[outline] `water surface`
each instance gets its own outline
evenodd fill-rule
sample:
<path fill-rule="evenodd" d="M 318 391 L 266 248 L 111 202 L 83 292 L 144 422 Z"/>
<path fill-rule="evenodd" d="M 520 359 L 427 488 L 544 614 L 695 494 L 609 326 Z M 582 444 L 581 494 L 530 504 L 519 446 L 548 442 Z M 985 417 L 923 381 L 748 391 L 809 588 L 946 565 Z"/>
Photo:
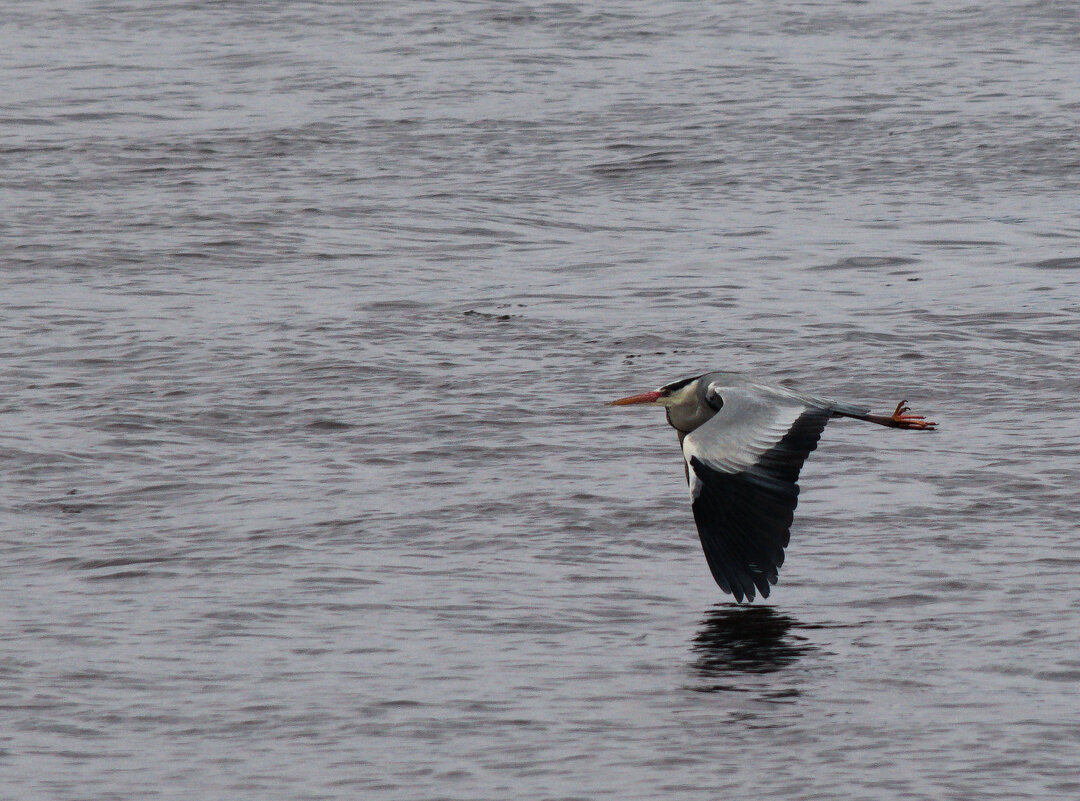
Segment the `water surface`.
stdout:
<path fill-rule="evenodd" d="M 604 799 L 659 798 L 1059 799 L 1080 792 L 1080 544 L 1077 533 L 1080 264 L 1080 54 L 1077 10 L 1060 2 L 880 3 L 168 3 L 38 3 L 9 8 L 1 27 L 0 100 L 0 373 L 0 706 L 0 770 L 7 793 L 20 798 Z M 714 586 L 697 542 L 675 437 L 657 411 L 607 409 L 602 401 L 720 367 L 889 410 L 901 397 L 942 424 L 932 435 L 835 422 L 807 466 L 788 559 L 769 603 L 739 608 Z"/>

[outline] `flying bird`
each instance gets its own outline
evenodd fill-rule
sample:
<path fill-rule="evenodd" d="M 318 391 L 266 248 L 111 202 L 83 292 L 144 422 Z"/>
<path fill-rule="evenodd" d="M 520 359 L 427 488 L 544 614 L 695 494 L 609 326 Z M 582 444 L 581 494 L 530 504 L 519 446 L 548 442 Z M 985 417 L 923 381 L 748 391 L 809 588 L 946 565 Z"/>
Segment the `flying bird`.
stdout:
<path fill-rule="evenodd" d="M 932 430 L 937 424 L 911 412 L 905 400 L 899 403 L 891 415 L 874 414 L 861 405 L 825 399 L 782 387 L 757 383 L 738 373 L 712 372 L 669 383 L 655 390 L 611 401 L 609 406 L 656 405 L 664 407 L 668 422 L 678 432 L 697 530 L 712 574 L 720 588 L 739 601 L 755 599 L 755 590 L 767 599 L 783 562 L 799 491 L 797 482 L 803 462 L 816 447 L 825 425 L 834 417 L 848 417 L 899 429 Z"/>

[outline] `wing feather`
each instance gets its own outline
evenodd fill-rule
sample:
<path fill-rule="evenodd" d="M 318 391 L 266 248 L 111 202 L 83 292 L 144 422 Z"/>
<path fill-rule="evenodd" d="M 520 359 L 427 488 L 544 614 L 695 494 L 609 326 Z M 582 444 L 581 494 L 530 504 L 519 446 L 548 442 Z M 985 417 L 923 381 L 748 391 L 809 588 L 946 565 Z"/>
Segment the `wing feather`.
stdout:
<path fill-rule="evenodd" d="M 761 387 L 728 388 L 711 385 L 708 389 L 720 410 L 711 420 L 683 438 L 683 450 L 691 478 L 694 517 L 706 558 L 717 585 L 740 601 L 754 599 L 757 593 L 766 598 L 782 564 L 799 492 L 797 480 L 804 461 L 815 448 L 832 411 Z"/>

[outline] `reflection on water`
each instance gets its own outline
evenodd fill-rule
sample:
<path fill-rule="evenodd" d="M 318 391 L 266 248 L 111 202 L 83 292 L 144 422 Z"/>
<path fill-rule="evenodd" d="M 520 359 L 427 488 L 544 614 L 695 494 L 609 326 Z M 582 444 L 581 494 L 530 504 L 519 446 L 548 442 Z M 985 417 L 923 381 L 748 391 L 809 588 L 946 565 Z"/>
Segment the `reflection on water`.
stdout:
<path fill-rule="evenodd" d="M 804 638 L 790 631 L 799 625 L 794 619 L 767 606 L 720 606 L 710 611 L 705 617 L 691 647 L 697 657 L 693 668 L 704 677 L 719 677 L 750 673 L 768 673 L 781 670 L 789 666 L 814 648 Z"/>

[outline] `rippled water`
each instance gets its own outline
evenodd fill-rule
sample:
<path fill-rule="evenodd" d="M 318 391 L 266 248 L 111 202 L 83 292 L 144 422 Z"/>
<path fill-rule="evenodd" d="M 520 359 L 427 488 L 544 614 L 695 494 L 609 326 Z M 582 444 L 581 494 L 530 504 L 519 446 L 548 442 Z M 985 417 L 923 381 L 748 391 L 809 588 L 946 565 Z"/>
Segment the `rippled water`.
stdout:
<path fill-rule="evenodd" d="M 922 798 L 1067 798 L 1080 792 L 1080 543 L 1077 530 L 1080 267 L 1080 17 L 1073 2 L 869 3 L 158 3 L 10 3 L 0 24 L 0 276 L 0 460 L 0 768 L 5 794 L 20 798 Z M 602 401 L 716 367 L 741 370 L 888 411 L 901 397 L 942 424 L 933 435 L 836 422 L 807 466 L 788 559 L 768 605 L 736 606 L 713 585 L 694 530 L 676 439 L 658 412 L 607 409 Z"/>

